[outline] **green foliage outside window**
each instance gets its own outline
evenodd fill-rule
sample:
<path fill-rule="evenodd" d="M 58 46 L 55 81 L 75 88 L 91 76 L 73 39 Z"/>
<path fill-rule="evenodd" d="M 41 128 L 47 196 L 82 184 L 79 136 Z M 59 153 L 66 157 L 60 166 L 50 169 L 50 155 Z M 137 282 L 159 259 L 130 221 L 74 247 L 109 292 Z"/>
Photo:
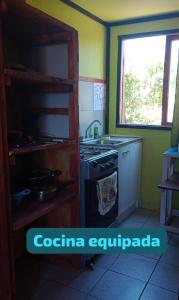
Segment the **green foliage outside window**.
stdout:
<path fill-rule="evenodd" d="M 157 125 L 161 125 L 162 100 L 163 78 L 164 66 L 160 63 L 148 66 L 146 72 L 145 76 L 141 79 L 140 77 L 135 74 L 131 72 L 126 72 L 124 76 L 124 123 L 133 124 Z"/>

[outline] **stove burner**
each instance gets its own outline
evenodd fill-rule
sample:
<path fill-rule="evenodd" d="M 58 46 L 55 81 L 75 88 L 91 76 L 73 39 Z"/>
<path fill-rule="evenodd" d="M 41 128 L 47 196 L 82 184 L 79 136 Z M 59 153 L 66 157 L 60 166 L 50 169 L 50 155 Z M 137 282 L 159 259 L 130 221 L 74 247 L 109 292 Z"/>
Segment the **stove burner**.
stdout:
<path fill-rule="evenodd" d="M 84 148 L 80 149 L 80 158 L 83 159 L 89 158 L 95 156 L 99 155 L 103 152 L 98 149 L 96 149 L 92 147 L 87 147 L 89 148 Z"/>
<path fill-rule="evenodd" d="M 80 151 L 80 154 L 85 155 L 98 155 L 102 152 L 100 151 L 94 150 L 96 151 Z"/>
<path fill-rule="evenodd" d="M 108 150 L 110 149 L 102 149 L 102 148 L 100 149 L 94 146 L 81 146 L 80 149 L 80 159 L 82 160 L 86 160 L 90 159 L 90 160 L 94 158 L 94 159 L 98 159 L 96 157 L 103 154 L 110 151 Z"/>

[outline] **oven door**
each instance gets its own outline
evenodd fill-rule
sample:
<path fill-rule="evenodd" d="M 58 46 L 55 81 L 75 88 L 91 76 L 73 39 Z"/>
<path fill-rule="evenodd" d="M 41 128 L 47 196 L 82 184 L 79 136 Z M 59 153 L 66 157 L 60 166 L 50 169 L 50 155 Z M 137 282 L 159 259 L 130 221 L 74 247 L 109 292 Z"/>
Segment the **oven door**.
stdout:
<path fill-rule="evenodd" d="M 99 212 L 99 200 L 98 196 L 99 196 L 97 188 L 97 181 L 105 178 L 111 175 L 115 172 L 117 172 L 117 177 L 118 175 L 118 168 L 114 168 L 111 172 L 105 173 L 105 175 L 95 178 L 86 180 L 85 183 L 85 215 L 86 227 L 95 228 L 102 228 L 111 226 L 115 220 L 117 216 L 118 212 L 118 193 L 117 193 L 114 205 L 112 206 L 110 210 L 103 215 Z M 118 185 L 118 177 L 117 179 L 117 185 Z M 118 186 L 117 186 L 117 190 L 118 190 Z"/>

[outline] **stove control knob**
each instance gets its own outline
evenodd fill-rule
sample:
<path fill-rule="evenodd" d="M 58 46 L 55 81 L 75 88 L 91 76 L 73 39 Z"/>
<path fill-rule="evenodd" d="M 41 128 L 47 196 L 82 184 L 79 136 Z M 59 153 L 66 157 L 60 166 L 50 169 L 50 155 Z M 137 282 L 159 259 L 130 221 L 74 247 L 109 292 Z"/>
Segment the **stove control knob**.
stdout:
<path fill-rule="evenodd" d="M 105 171 L 106 167 L 104 165 L 100 165 L 100 171 Z"/>
<path fill-rule="evenodd" d="M 106 167 L 108 170 L 111 166 L 111 164 L 110 163 L 106 163 Z"/>
<path fill-rule="evenodd" d="M 94 168 L 96 168 L 98 165 L 97 161 L 93 161 L 92 163 Z"/>
<path fill-rule="evenodd" d="M 115 160 L 118 159 L 118 155 L 117 154 L 113 154 L 113 157 Z"/>
<path fill-rule="evenodd" d="M 110 162 L 109 165 L 110 163 L 110 167 L 114 167 L 115 163 L 114 165 L 114 162 Z"/>

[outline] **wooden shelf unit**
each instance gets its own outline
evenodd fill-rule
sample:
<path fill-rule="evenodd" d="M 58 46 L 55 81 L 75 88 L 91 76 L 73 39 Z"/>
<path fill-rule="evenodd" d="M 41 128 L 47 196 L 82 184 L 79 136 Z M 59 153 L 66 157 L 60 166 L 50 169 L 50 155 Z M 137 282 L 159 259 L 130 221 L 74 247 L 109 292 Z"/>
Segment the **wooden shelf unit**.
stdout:
<path fill-rule="evenodd" d="M 38 201 L 32 199 L 26 200 L 26 203 L 14 213 L 13 218 L 13 230 L 15 231 L 20 229 L 31 223 L 41 217 L 47 214 L 53 210 L 57 208 L 65 202 L 72 199 L 76 195 L 72 194 L 71 190 L 66 188 L 67 189 L 64 189 L 56 195 L 53 199 L 42 202 L 38 202 Z"/>
<path fill-rule="evenodd" d="M 179 228 L 170 225 L 173 216 L 179 216 L 179 211 L 173 208 L 172 205 L 172 193 L 175 191 L 179 191 L 179 173 L 175 171 L 175 162 L 179 157 L 179 153 L 177 148 L 173 147 L 166 150 L 163 154 L 162 176 L 162 181 L 158 186 L 161 190 L 161 196 L 160 217 L 160 222 L 166 229 L 166 230 L 170 231 L 174 233 L 179 233 Z"/>
<path fill-rule="evenodd" d="M 6 5 L 0 0 L 0 192 L 1 196 L 0 207 L 0 241 L 1 271 L 4 275 L 0 283 L 0 294 L 3 300 L 14 300 L 16 292 L 15 279 L 15 257 L 20 255 L 15 253 L 16 245 L 22 245 L 26 229 L 35 221 L 40 223 L 42 219 L 50 227 L 80 227 L 79 186 L 79 157 L 78 84 L 78 32 L 71 27 L 26 4 L 24 0 L 6 0 Z M 21 165 L 25 159 L 30 160 L 29 165 L 37 159 L 41 168 L 61 169 L 62 173 L 61 184 L 68 181 L 73 183 L 68 188 L 64 186 L 54 199 L 41 203 L 31 199 L 13 212 L 11 205 L 11 190 L 10 179 L 19 167 L 14 158 L 12 165 L 11 163 L 14 156 Z M 15 113 L 19 112 L 18 108 L 23 110 L 25 108 L 29 115 L 32 111 L 36 113 L 38 118 L 66 118 L 68 122 L 69 137 L 57 136 L 65 141 L 61 143 L 38 145 L 28 147 L 12 148 L 8 147 L 8 131 L 25 131 L 25 121 L 18 118 Z M 59 45 L 65 45 L 67 60 L 67 76 L 60 76 L 61 66 L 58 62 L 54 65 L 59 66 L 60 74 L 44 72 L 37 67 L 26 64 L 26 57 L 33 47 L 55 47 Z M 42 103 L 34 108 L 31 102 L 31 96 L 48 98 L 49 94 L 67 95 L 67 105 L 59 106 L 57 102 L 53 107 Z M 78 256 L 71 256 L 69 260 L 77 266 L 80 261 Z M 13 64 L 25 65 L 25 70 L 9 68 Z M 65 257 L 55 256 L 56 262 L 59 263 Z M 52 137 L 57 135 L 52 133 Z M 53 218 L 55 213 L 57 217 Z M 21 249 L 20 253 L 25 250 Z"/>

